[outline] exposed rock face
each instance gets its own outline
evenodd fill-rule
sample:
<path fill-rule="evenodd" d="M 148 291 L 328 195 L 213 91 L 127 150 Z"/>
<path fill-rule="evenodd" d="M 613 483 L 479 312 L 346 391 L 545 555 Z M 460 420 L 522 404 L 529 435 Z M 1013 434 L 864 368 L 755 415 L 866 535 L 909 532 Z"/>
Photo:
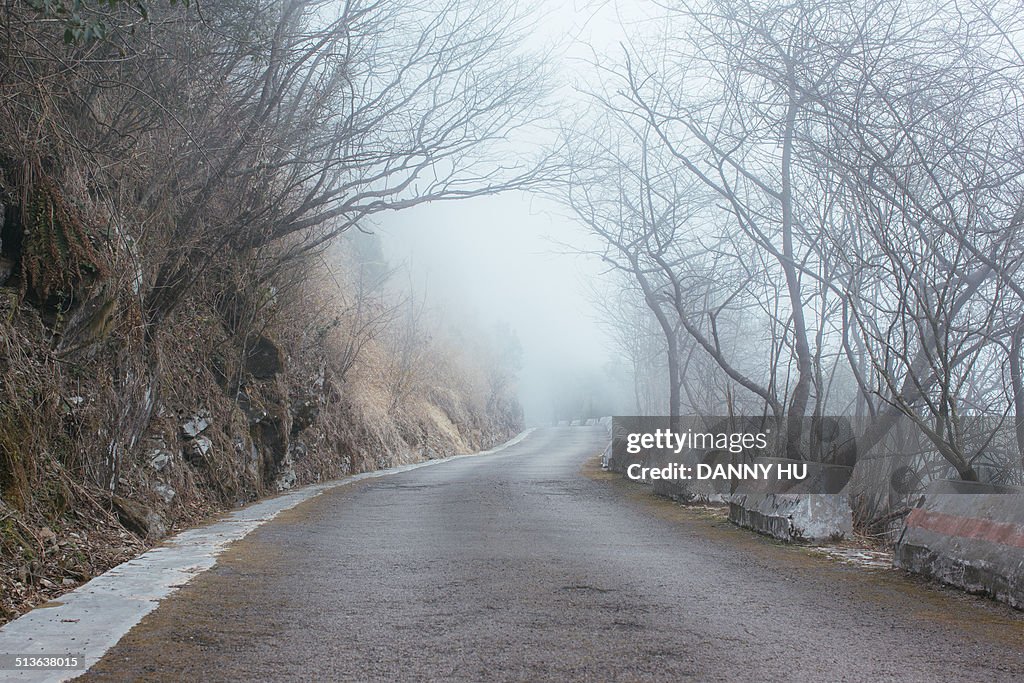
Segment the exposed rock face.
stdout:
<path fill-rule="evenodd" d="M 288 439 L 289 435 L 288 418 L 288 410 L 275 405 L 268 413 L 266 417 L 254 426 L 251 432 L 253 440 L 262 456 L 261 471 L 263 481 L 268 483 L 274 481 L 282 470 L 285 461 L 288 454 Z"/>
<path fill-rule="evenodd" d="M 4 285 L 14 272 L 15 264 L 12 258 L 0 257 L 0 286 Z"/>
<path fill-rule="evenodd" d="M 236 402 L 239 407 L 244 413 L 250 426 L 258 424 L 268 417 L 268 410 L 259 402 L 253 399 L 245 389 L 237 391 Z"/>
<path fill-rule="evenodd" d="M 200 436 L 188 443 L 186 447 L 186 455 L 190 462 L 194 464 L 202 464 L 205 460 L 206 456 L 210 453 L 213 447 L 212 441 L 205 437 Z"/>
<path fill-rule="evenodd" d="M 248 503 L 270 492 L 397 463 L 476 450 L 507 437 L 519 429 L 510 393 L 493 403 L 477 381 L 491 357 L 448 356 L 444 345 L 431 346 L 425 366 L 436 366 L 428 386 L 419 386 L 400 402 L 390 401 L 378 372 L 388 373 L 392 351 L 384 336 L 368 342 L 361 375 L 338 361 L 347 343 L 346 319 L 312 301 L 322 294 L 333 301 L 334 294 L 321 291 L 318 278 L 280 297 L 269 280 L 250 281 L 247 253 L 224 261 L 165 311 L 159 283 L 164 262 L 163 239 L 152 245 L 132 212 L 99 213 L 74 172 L 64 179 L 64 168 L 44 167 L 35 174 L 45 192 L 43 208 L 68 208 L 68 216 L 83 221 L 43 221 L 55 240 L 75 239 L 73 248 L 59 259 L 49 259 L 39 240 L 28 250 L 20 207 L 34 189 L 6 183 L 4 172 L 29 160 L 0 158 L 0 338 L 8 342 L 6 359 L 13 370 L 0 412 L 0 488 L 6 513 L 34 529 L 47 523 L 64 533 L 89 533 L 85 565 L 100 572 L 172 527 L 189 524 L 217 509 Z M 0 545 L 0 622 L 9 604 L 20 541 Z M 60 466 L 49 467 L 49 460 L 72 460 L 85 488 L 71 491 Z M 347 279 L 329 278 L 343 299 L 346 295 Z M 51 561 L 53 583 L 61 584 L 61 567 Z M 50 506 L 50 497 L 67 499 L 67 505 Z M 70 216 L 83 207 L 89 216 Z"/>
<path fill-rule="evenodd" d="M 264 380 L 272 379 L 284 369 L 284 360 L 282 352 L 275 343 L 265 336 L 261 335 L 246 357 L 245 369 L 253 378 Z"/>
<path fill-rule="evenodd" d="M 193 416 L 182 425 L 182 433 L 187 438 L 195 438 L 209 427 L 211 423 L 208 415 L 201 414 L 197 414 Z"/>
<path fill-rule="evenodd" d="M 308 397 L 293 402 L 291 407 L 292 419 L 291 435 L 294 436 L 314 423 L 319 416 L 320 412 L 319 402 L 315 398 Z"/>
<path fill-rule="evenodd" d="M 164 449 L 154 449 L 150 454 L 149 466 L 157 472 L 161 472 L 169 466 L 172 460 L 172 457 L 170 452 Z"/>
<path fill-rule="evenodd" d="M 279 491 L 283 491 L 292 488 L 295 484 L 297 479 L 293 464 L 290 459 L 286 459 L 281 465 L 280 472 L 275 483 L 275 488 Z"/>
<path fill-rule="evenodd" d="M 170 504 L 176 496 L 176 491 L 168 485 L 158 483 L 153 488 L 154 492 L 163 500 L 165 504 Z"/>
<path fill-rule="evenodd" d="M 8 202 L 3 181 L 3 173 L 0 169 L 0 286 L 3 285 L 17 273 L 18 267 L 17 260 L 23 238 L 23 233 L 19 208 L 14 201 Z"/>
<path fill-rule="evenodd" d="M 118 519 L 126 529 L 145 539 L 153 539 L 161 537 L 167 533 L 166 523 L 160 515 L 143 504 L 120 496 L 112 496 L 111 501 L 113 509 Z"/>

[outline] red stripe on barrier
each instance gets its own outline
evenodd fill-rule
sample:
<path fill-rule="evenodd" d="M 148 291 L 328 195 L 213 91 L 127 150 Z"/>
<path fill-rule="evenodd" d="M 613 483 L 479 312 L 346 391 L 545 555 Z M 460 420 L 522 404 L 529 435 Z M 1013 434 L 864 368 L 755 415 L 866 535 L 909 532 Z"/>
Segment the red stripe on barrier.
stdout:
<path fill-rule="evenodd" d="M 953 536 L 983 540 L 1013 547 L 1024 548 L 1024 528 L 1017 524 L 997 522 L 984 519 L 963 517 L 916 508 L 907 516 L 906 525 Z"/>

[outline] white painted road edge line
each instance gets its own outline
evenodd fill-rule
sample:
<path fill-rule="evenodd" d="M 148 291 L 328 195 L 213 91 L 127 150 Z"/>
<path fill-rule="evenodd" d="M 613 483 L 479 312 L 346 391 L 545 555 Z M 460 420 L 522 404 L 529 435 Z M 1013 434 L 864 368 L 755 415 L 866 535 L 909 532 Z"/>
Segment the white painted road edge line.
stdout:
<path fill-rule="evenodd" d="M 535 430 L 529 428 L 507 442 L 487 451 L 415 463 L 306 486 L 276 497 L 261 501 L 230 513 L 218 522 L 185 531 L 168 538 L 161 545 L 117 566 L 51 602 L 52 607 L 38 607 L 0 628 L 0 666 L 13 666 L 12 656 L 57 656 L 76 655 L 83 658 L 84 668 L 56 670 L 0 669 L 0 680 L 56 682 L 79 676 L 95 663 L 147 614 L 156 608 L 160 602 L 197 575 L 215 565 L 217 557 L 230 545 L 279 514 L 324 492 L 366 479 L 380 477 L 461 459 L 493 454 L 518 443 Z"/>

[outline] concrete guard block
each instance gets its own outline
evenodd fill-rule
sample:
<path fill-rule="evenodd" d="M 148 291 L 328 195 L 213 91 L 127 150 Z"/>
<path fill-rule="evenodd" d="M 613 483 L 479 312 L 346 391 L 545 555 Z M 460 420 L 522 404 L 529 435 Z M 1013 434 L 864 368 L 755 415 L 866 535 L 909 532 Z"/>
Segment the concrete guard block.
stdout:
<path fill-rule="evenodd" d="M 932 578 L 974 594 L 984 595 L 1006 603 L 1018 609 L 1024 609 L 1024 489 L 967 482 L 937 481 L 932 484 L 905 520 L 903 529 L 894 550 L 894 566 Z"/>
<path fill-rule="evenodd" d="M 602 457 L 603 466 L 607 469 L 618 474 L 625 476 L 630 465 L 637 464 L 643 466 L 647 465 L 647 458 L 642 454 L 629 454 L 617 452 L 613 445 L 609 444 Z"/>
<path fill-rule="evenodd" d="M 700 480 L 660 479 L 653 481 L 653 492 L 657 495 L 669 498 L 677 502 L 694 504 L 726 504 L 730 495 L 729 481 L 715 480 Z"/>
<path fill-rule="evenodd" d="M 846 493 L 740 493 L 732 496 L 729 501 L 729 518 L 732 523 L 773 537 L 786 542 L 821 543 L 839 540 L 852 533 L 852 511 Z"/>

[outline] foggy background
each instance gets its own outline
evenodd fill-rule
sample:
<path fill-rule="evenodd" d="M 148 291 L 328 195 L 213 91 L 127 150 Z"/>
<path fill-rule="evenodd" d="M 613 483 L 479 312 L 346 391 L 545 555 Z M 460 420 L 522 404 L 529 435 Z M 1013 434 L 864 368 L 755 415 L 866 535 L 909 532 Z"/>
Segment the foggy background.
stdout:
<path fill-rule="evenodd" d="M 513 328 L 523 348 L 523 365 L 520 375 L 520 395 L 528 423 L 550 421 L 553 397 L 568 376 L 601 373 L 610 356 L 610 341 L 601 327 L 591 288 L 604 269 L 597 258 L 569 253 L 554 240 L 578 241 L 587 237 L 573 221 L 560 215 L 548 202 L 518 192 L 499 196 L 449 203 L 435 203 L 390 216 L 378 226 L 390 262 L 408 266 L 416 290 L 425 294 L 429 305 L 442 308 L 445 315 L 478 319 L 486 328 L 505 321 Z"/>
<path fill-rule="evenodd" d="M 429 303 L 456 317 L 466 315 L 488 326 L 506 321 L 518 336 L 524 353 L 519 379 L 519 392 L 528 424 L 550 422 L 554 403 L 567 382 L 607 380 L 601 393 L 623 412 L 629 412 L 628 387 L 613 380 L 606 367 L 617 358 L 595 301 L 595 290 L 615 285 L 598 257 L 578 252 L 600 248 L 599 242 L 554 201 L 526 193 L 510 192 L 499 195 L 454 202 L 437 202 L 382 216 L 371 228 L 380 235 L 389 261 L 407 267 L 417 291 L 424 292 Z M 568 120 L 583 97 L 574 87 L 593 76 L 592 54 L 617 49 L 630 30 L 642 30 L 643 2 L 560 2 L 549 0 L 536 5 L 537 23 L 533 49 L 552 50 L 561 116 Z M 536 146 L 538 141 L 523 134 L 509 143 L 513 151 Z M 563 245 L 572 243 L 575 253 Z"/>

